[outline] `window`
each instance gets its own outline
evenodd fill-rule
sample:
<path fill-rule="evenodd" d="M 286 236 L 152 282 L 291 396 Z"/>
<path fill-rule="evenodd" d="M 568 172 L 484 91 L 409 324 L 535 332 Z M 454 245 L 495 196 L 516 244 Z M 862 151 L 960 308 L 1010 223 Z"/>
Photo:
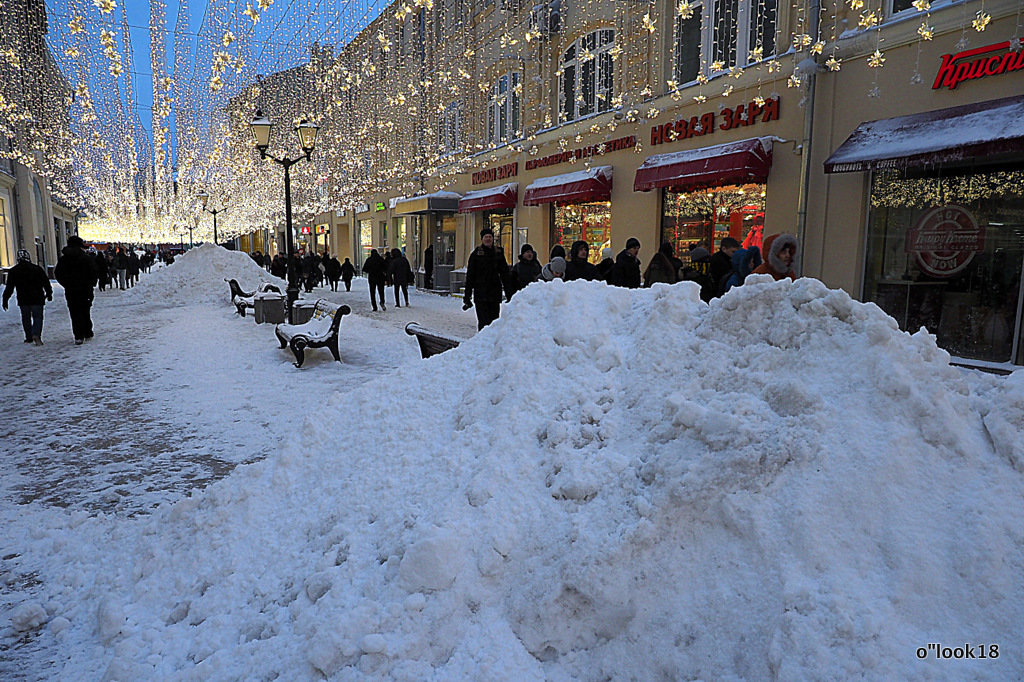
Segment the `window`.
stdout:
<path fill-rule="evenodd" d="M 449 154 L 460 150 L 462 146 L 462 117 L 461 102 L 452 102 L 445 107 L 444 111 L 440 114 L 438 124 L 438 146 L 440 155 Z"/>
<path fill-rule="evenodd" d="M 700 0 L 696 2 L 681 0 L 676 5 L 673 41 L 674 41 L 672 80 L 680 85 L 696 80 L 701 69 L 701 61 L 713 73 L 760 61 L 775 54 L 777 25 L 777 0 L 761 0 L 749 3 L 736 0 Z M 905 0 L 891 0 L 898 3 Z"/>
<path fill-rule="evenodd" d="M 575 120 L 594 113 L 610 110 L 613 96 L 614 68 L 613 50 L 614 46 L 614 29 L 601 29 L 580 38 L 563 53 L 559 72 L 559 117 L 561 121 Z"/>
<path fill-rule="evenodd" d="M 500 145 L 521 137 L 521 96 L 522 88 L 520 72 L 510 72 L 499 77 L 493 85 L 490 101 L 488 105 L 487 136 L 487 142 L 491 144 Z"/>
<path fill-rule="evenodd" d="M 912 8 L 913 6 L 913 0 L 891 0 L 891 9 L 890 14 L 896 14 Z"/>
<path fill-rule="evenodd" d="M 675 21 L 673 78 L 676 83 L 681 84 L 690 82 L 695 80 L 699 74 L 701 57 L 701 27 L 703 6 L 699 5 L 689 7 L 689 12 L 677 12 Z"/>

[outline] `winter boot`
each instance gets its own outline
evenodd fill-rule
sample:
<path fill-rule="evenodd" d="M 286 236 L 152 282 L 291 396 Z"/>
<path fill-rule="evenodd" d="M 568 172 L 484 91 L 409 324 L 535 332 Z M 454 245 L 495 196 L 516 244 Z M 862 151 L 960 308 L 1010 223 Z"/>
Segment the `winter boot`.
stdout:
<path fill-rule="evenodd" d="M 44 344 L 43 343 L 40 336 L 35 336 L 34 335 L 33 340 L 34 345 L 38 346 L 42 346 Z"/>

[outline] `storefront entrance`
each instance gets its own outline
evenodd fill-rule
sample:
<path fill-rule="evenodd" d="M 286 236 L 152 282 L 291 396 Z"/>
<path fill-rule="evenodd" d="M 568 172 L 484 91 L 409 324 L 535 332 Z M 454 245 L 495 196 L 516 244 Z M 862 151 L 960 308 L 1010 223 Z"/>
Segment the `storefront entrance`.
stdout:
<path fill-rule="evenodd" d="M 506 260 L 513 264 L 517 255 L 514 251 L 514 223 L 513 212 L 510 208 L 501 210 L 489 211 L 484 212 L 484 224 L 491 228 L 495 237 L 495 243 L 503 248 Z"/>
<path fill-rule="evenodd" d="M 611 201 L 605 201 L 572 204 L 552 204 L 552 245 L 561 244 L 568 253 L 574 241 L 585 240 L 589 246 L 589 262 L 596 264 L 601 261 L 601 253 L 603 249 L 610 246 L 611 232 Z"/>
<path fill-rule="evenodd" d="M 864 292 L 864 300 L 872 301 L 896 319 L 902 329 L 913 332 L 922 327 L 935 334 L 939 345 L 958 357 L 1001 363 L 1024 361 L 1020 345 L 1022 294 L 1020 285 L 1024 260 L 1024 171 L 1008 168 L 965 168 L 940 172 L 878 171 L 872 177 Z"/>

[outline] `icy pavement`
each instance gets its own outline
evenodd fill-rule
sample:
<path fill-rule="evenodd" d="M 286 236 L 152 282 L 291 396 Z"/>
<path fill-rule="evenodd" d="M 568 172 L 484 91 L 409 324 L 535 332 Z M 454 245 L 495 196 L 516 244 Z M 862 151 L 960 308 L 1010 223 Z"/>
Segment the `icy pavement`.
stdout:
<path fill-rule="evenodd" d="M 202 298 L 195 303 L 146 296 L 146 284 L 153 271 L 136 290 L 96 292 L 93 314 L 96 337 L 75 347 L 62 288 L 54 282 L 54 301 L 46 306 L 42 348 L 23 343 L 19 309 L 12 298 L 9 311 L 0 311 L 0 356 L 4 369 L 0 418 L 0 469 L 0 522 L 11 529 L 27 505 L 126 517 L 144 514 L 229 474 L 239 464 L 260 460 L 281 447 L 307 417 L 316 419 L 323 409 L 373 378 L 420 359 L 415 340 L 404 333 L 403 326 L 411 320 L 464 338 L 475 334 L 475 315 L 462 311 L 459 299 L 410 290 L 411 307 L 393 308 L 393 290 L 389 288 L 387 312 L 371 312 L 366 279 L 356 278 L 351 293 L 320 287 L 307 296 L 350 305 L 352 312 L 341 325 L 341 363 L 336 363 L 326 349 L 308 350 L 303 368 L 295 369 L 291 352 L 279 348 L 271 324 L 256 325 L 251 313 L 243 320 L 230 304 L 226 282 L 216 304 Z M 8 633 L 0 642 L 0 679 L 34 679 L 32 636 Z M 35 577 L 16 571 L 17 548 L 2 541 L 2 578 L 7 588 L 30 588 Z M 399 418 L 391 405 L 383 405 L 377 427 L 386 428 Z M 255 284 L 241 276 L 245 288 Z"/>

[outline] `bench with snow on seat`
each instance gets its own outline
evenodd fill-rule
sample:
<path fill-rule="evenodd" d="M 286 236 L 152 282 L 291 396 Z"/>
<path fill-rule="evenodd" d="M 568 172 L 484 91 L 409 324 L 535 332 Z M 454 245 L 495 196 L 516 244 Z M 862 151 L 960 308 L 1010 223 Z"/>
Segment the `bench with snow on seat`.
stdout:
<path fill-rule="evenodd" d="M 256 294 L 268 292 L 282 293 L 278 286 L 270 283 L 261 283 L 255 292 L 247 293 L 243 291 L 238 283 L 235 279 L 224 279 L 228 282 L 231 292 L 232 302 L 240 316 L 245 317 L 245 310 L 254 308 L 254 301 Z"/>
<path fill-rule="evenodd" d="M 338 343 L 339 328 L 343 317 L 352 311 L 347 305 L 336 306 L 325 299 L 319 299 L 314 306 L 311 319 L 303 324 L 278 324 L 275 329 L 275 333 L 280 343 L 281 348 L 290 347 L 296 359 L 295 366 L 300 368 L 304 361 L 304 352 L 306 348 L 316 348 L 327 347 L 331 352 L 335 360 L 340 362 Z"/>
<path fill-rule="evenodd" d="M 420 350 L 422 358 L 427 358 L 458 346 L 462 340 L 455 337 L 448 336 L 425 328 L 415 322 L 410 322 L 405 327 L 406 334 L 416 337 Z"/>

